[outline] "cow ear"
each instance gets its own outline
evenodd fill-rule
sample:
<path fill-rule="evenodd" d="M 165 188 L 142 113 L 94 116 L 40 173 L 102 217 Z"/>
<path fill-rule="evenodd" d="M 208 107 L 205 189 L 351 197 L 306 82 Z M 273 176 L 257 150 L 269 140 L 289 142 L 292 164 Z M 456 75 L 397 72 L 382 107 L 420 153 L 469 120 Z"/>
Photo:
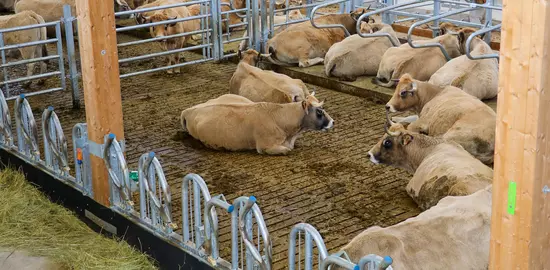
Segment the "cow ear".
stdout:
<path fill-rule="evenodd" d="M 459 44 L 462 44 L 463 43 L 465 39 L 465 35 L 464 32 L 459 32 L 458 37 Z"/>
<path fill-rule="evenodd" d="M 402 144 L 405 146 L 409 144 L 409 143 L 413 141 L 413 136 L 409 134 L 404 134 L 402 138 Z"/>
<path fill-rule="evenodd" d="M 303 100 L 305 101 L 302 101 L 302 108 L 304 109 L 306 116 L 308 113 L 308 105 L 307 101 Z"/>

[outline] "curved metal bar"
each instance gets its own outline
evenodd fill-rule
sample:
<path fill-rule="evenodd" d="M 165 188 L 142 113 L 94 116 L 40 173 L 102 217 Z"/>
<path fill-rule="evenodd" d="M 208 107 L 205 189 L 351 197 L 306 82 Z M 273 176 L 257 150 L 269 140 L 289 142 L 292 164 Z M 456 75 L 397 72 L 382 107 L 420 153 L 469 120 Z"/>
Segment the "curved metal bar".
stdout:
<path fill-rule="evenodd" d="M 499 59 L 499 55 L 498 53 L 488 54 L 477 56 L 475 56 L 471 55 L 471 43 L 476 35 L 477 36 L 478 36 L 501 28 L 501 24 L 481 29 L 471 34 L 468 38 L 466 42 L 466 55 L 469 59 L 473 60 L 477 60 L 494 58 Z"/>
<path fill-rule="evenodd" d="M 328 257 L 328 253 L 324 241 L 322 237 L 319 233 L 312 225 L 305 223 L 299 223 L 294 226 L 290 232 L 289 241 L 288 257 L 289 259 L 289 269 L 294 270 L 296 261 L 295 255 L 296 253 L 296 236 L 298 232 L 303 231 L 311 236 L 312 240 L 315 241 L 319 255 L 322 262 Z"/>
<path fill-rule="evenodd" d="M 242 13 L 245 15 L 243 15 L 239 14 L 239 12 L 237 12 L 233 14 L 236 14 L 239 18 L 243 19 L 241 18 L 246 18 L 247 16 L 247 12 Z M 229 4 L 228 4 L 231 10 L 236 10 L 235 6 L 234 8 L 233 0 L 229 0 Z M 221 3 L 221 5 L 226 5 L 226 3 Z M 244 0 L 247 1 L 249 0 Z M 223 12 L 222 13 L 223 15 Z"/>
<path fill-rule="evenodd" d="M 383 258 L 380 256 L 374 254 L 370 254 L 361 258 L 357 265 L 355 266 L 354 270 L 392 270 L 391 264 L 394 262 L 390 256 L 386 256 Z"/>
<path fill-rule="evenodd" d="M 2 144 L 10 148 L 13 146 L 13 139 L 11 121 L 11 117 L 9 112 L 9 108 L 6 101 L 3 91 L 0 90 L 0 111 L 1 115 L 0 122 L 0 127 L 2 134 L 1 138 L 2 140 Z"/>
<path fill-rule="evenodd" d="M 206 219 L 209 225 L 210 225 L 211 231 L 206 231 L 205 235 L 208 240 L 211 240 L 211 257 L 215 260 L 219 259 L 218 242 L 218 223 L 213 221 L 212 215 L 208 215 L 209 211 L 211 214 L 212 212 L 216 213 L 214 207 L 219 207 L 225 209 L 230 215 L 234 208 L 226 201 L 223 195 L 219 195 L 207 201 L 204 210 L 204 216 L 209 217 Z"/>
<path fill-rule="evenodd" d="M 350 0 L 335 0 L 337 1 L 333 1 L 318 5 L 313 8 L 310 15 L 310 21 L 312 25 L 313 26 L 318 29 L 329 28 L 341 28 L 345 33 L 345 37 L 351 36 L 349 32 L 343 25 L 339 24 L 318 25 L 316 25 L 314 21 L 315 17 L 315 14 L 319 8 L 320 8 L 336 4 L 344 2 L 348 2 Z"/>
<path fill-rule="evenodd" d="M 433 21 L 439 20 L 439 19 L 469 11 L 476 9 L 474 8 L 465 8 L 446 13 L 436 16 L 423 20 L 417 22 L 411 25 L 408 32 L 407 37 L 407 41 L 409 45 L 413 48 L 418 48 L 437 47 L 439 48 L 447 60 L 448 61 L 452 59 L 448 53 L 442 45 L 443 44 L 437 43 L 414 44 L 412 38 L 412 33 L 414 29 L 420 25 Z"/>
<path fill-rule="evenodd" d="M 204 229 L 201 216 L 202 210 L 200 204 L 200 196 L 203 196 L 205 203 L 211 200 L 211 196 L 204 180 L 198 174 L 188 174 L 183 178 L 182 189 L 182 205 L 183 241 L 188 242 L 191 240 L 189 218 L 189 214 L 190 210 L 189 205 L 189 183 L 193 182 L 193 190 L 194 200 L 193 209 L 195 225 L 194 226 L 195 230 L 194 243 L 197 249 L 202 246 L 203 242 L 202 243 L 204 232 L 210 231 L 210 222 L 204 222 Z M 210 213 L 212 224 L 217 224 L 218 222 L 217 215 L 214 208 Z M 202 227 L 203 234 L 201 234 L 201 229 Z"/>
<path fill-rule="evenodd" d="M 19 151 L 26 155 L 30 154 L 30 158 L 36 161 L 40 160 L 40 153 L 38 145 L 38 134 L 35 120 L 30 106 L 24 94 L 22 94 L 16 99 L 15 110 L 16 128 L 19 140 L 18 141 Z M 23 118 L 25 115 L 26 119 Z"/>
<path fill-rule="evenodd" d="M 343 258 L 335 254 L 336 255 L 331 255 L 321 262 L 321 266 L 320 269 L 323 270 L 328 270 L 330 266 L 332 266 L 336 265 L 345 269 L 352 270 L 354 270 L 356 265 L 349 260 L 350 259 Z"/>
<path fill-rule="evenodd" d="M 401 45 L 401 43 L 397 40 L 393 39 L 393 37 L 388 33 L 377 33 L 365 34 L 360 31 L 360 28 L 357 33 L 358 33 L 358 35 L 364 38 L 384 37 L 387 37 L 395 48 Z"/>
<path fill-rule="evenodd" d="M 131 196 L 131 189 L 129 183 L 129 172 L 126 161 L 119 143 L 118 142 L 115 135 L 111 133 L 108 136 L 107 134 L 103 151 L 103 158 L 109 174 L 110 179 L 113 184 L 118 191 L 118 196 L 122 196 L 122 203 L 123 209 L 128 210 L 132 210 L 133 202 Z M 116 158 L 122 171 L 122 182 L 119 178 L 111 165 L 110 158 L 111 147 L 112 147 Z M 119 202 L 120 198 L 115 198 L 116 194 L 112 191 L 114 191 L 113 187 L 111 187 L 111 201 L 115 206 Z"/>
<path fill-rule="evenodd" d="M 422 0 L 418 0 L 416 1 L 407 2 L 389 6 L 362 14 L 357 20 L 356 27 L 356 28 L 359 34 L 360 30 L 360 23 L 367 17 L 395 9 L 406 6 L 420 3 L 424 3 L 433 2 L 433 0 L 429 1 Z"/>
<path fill-rule="evenodd" d="M 44 140 L 44 149 L 46 165 L 49 166 L 55 170 L 59 169 L 61 173 L 67 175 L 70 170 L 69 166 L 68 157 L 67 142 L 62 129 L 61 125 L 53 107 L 51 106 L 44 110 L 42 117 L 42 123 L 43 129 L 42 129 Z"/>
<path fill-rule="evenodd" d="M 270 270 L 272 266 L 272 251 L 271 240 L 264 220 L 260 210 L 256 203 L 256 199 L 254 196 L 250 196 L 246 203 L 239 210 L 239 230 L 244 243 L 247 249 L 259 265 L 262 270 Z M 247 225 L 251 225 L 246 223 L 246 217 L 251 210 L 255 217 L 257 225 L 264 241 L 264 245 L 265 257 L 262 257 L 261 254 L 255 246 L 254 247 L 253 241 L 246 232 L 249 229 Z"/>
<path fill-rule="evenodd" d="M 150 153 L 142 155 L 139 162 L 140 196 L 140 208 L 141 218 L 146 221 L 148 217 L 153 225 L 162 227 L 166 233 L 170 234 L 178 226 L 172 221 L 171 206 L 171 192 L 166 180 L 161 164 L 155 156 L 155 152 L 150 152 Z M 156 177 L 158 177 L 158 183 L 160 187 L 159 194 L 156 193 L 157 187 Z M 147 205 L 150 205 L 150 217 L 147 213 Z M 152 204 L 147 204 L 145 194 Z"/>

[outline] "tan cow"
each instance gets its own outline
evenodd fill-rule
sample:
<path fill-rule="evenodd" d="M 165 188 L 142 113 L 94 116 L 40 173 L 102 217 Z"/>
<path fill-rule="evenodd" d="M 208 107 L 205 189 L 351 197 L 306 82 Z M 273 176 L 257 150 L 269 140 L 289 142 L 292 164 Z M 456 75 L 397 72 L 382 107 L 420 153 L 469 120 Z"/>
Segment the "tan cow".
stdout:
<path fill-rule="evenodd" d="M 367 75 L 371 76 L 376 75 L 383 55 L 387 49 L 393 47 L 392 42 L 386 37 L 363 38 L 357 34 L 349 37 L 340 42 L 335 44 L 330 48 L 325 57 L 325 72 L 327 76 L 334 76 L 346 81 L 355 81 L 358 76 Z M 392 27 L 389 25 L 377 23 L 368 23 L 362 22 L 361 27 L 363 33 L 389 33 L 396 44 L 400 43 Z"/>
<path fill-rule="evenodd" d="M 291 78 L 286 75 L 277 73 L 272 71 L 262 70 L 256 66 L 260 59 L 260 54 L 252 48 L 242 53 L 238 52 L 242 58 L 237 68 L 230 81 L 230 93 L 241 95 L 254 102 L 269 102 L 278 103 L 299 102 L 304 101 L 309 94 L 308 88 L 301 80 Z"/>
<path fill-rule="evenodd" d="M 422 81 L 428 81 L 433 74 L 440 68 L 446 64 L 447 60 L 441 51 L 439 47 L 413 48 L 408 44 L 400 45 L 402 46 L 389 48 L 384 54 L 380 63 L 377 75 L 373 80 L 373 83 L 387 87 L 392 87 L 396 85 L 396 80 L 404 74 L 409 73 L 415 78 Z M 443 25 L 440 30 L 447 33 L 430 40 L 422 40 L 414 41 L 416 45 L 431 43 L 440 43 L 452 59 L 464 54 L 464 44 L 468 36 L 470 29 L 461 29 L 462 35 L 451 32 Z"/>
<path fill-rule="evenodd" d="M 489 164 L 493 163 L 496 121 L 496 114 L 490 107 L 478 99 L 456 87 L 450 86 L 442 88 L 429 83 L 413 79 L 408 73 L 401 77 L 393 95 L 386 107 L 390 112 L 412 110 L 419 115 L 419 118 L 408 126 L 408 130 L 420 132 L 432 136 L 439 136 L 456 142 L 463 146 L 465 150 L 484 163 Z"/>
<path fill-rule="evenodd" d="M 408 193 L 417 203 L 421 209 L 427 209 L 435 205 L 443 198 L 447 196 L 460 196 L 472 194 L 492 183 L 493 170 L 482 163 L 466 151 L 457 143 L 440 138 L 429 136 L 406 130 L 402 124 L 394 124 L 388 119 L 390 127 L 376 145 L 368 152 L 371 162 L 377 164 L 381 163 L 404 169 L 414 175 L 407 185 L 406 189 Z"/>
<path fill-rule="evenodd" d="M 76 17 L 76 0 L 18 0 L 15 5 L 15 13 L 19 13 L 23 11 L 31 10 L 43 17 L 44 21 L 47 22 L 59 21 L 63 16 L 63 5 L 70 5 L 72 15 Z M 129 6 L 125 0 L 113 0 L 114 2 L 115 12 L 131 10 Z M 48 36 L 55 36 L 55 27 L 48 27 Z M 132 17 L 129 15 L 127 16 L 121 16 L 122 19 Z M 75 20 L 74 30 L 76 33 L 76 22 Z"/>
<path fill-rule="evenodd" d="M 445 197 L 435 206 L 415 217 L 411 218 L 392 226 L 384 228 L 377 226 L 370 227 L 352 239 L 342 250 L 346 252 L 352 261 L 357 261 L 363 256 L 370 254 L 389 255 L 393 260 L 392 269 L 421 270 L 434 269 L 457 270 L 488 270 L 492 195 L 492 187 L 489 186 L 468 196 L 453 196 Z"/>
<path fill-rule="evenodd" d="M 471 60 L 465 55 L 453 59 L 447 63 L 431 76 L 429 82 L 435 85 L 442 87 L 450 85 L 460 88 L 466 92 L 479 99 L 491 99 L 497 96 L 498 88 L 498 63 L 497 59 L 491 59 Z M 493 53 L 491 47 L 484 41 L 478 37 L 474 37 L 471 44 L 472 51 L 471 56 L 478 56 Z"/>
<path fill-rule="evenodd" d="M 325 55 L 332 45 L 343 40 L 346 36 L 344 31 L 340 28 L 325 28 L 319 29 L 314 27 L 310 21 L 304 21 L 290 26 L 271 38 L 267 43 L 269 55 L 267 55 L 267 59 L 274 64 L 286 66 L 292 66 L 297 64 L 301 67 L 307 67 L 323 63 Z M 343 25 L 351 35 L 356 34 L 356 21 L 366 10 L 361 8 L 351 13 L 322 15 L 314 19 L 317 25 L 337 24 Z M 368 21 L 368 17 L 364 20 Z"/>
<path fill-rule="evenodd" d="M 0 29 L 19 27 L 30 25 L 42 24 L 45 23 L 43 18 L 39 15 L 32 11 L 25 11 L 12 15 L 0 16 Z M 37 28 L 13 32 L 4 33 L 4 43 L 6 46 L 32 42 L 43 41 L 47 39 L 46 32 L 46 28 L 42 27 L 43 28 Z M 44 57 L 48 56 L 46 46 L 44 45 L 30 46 L 17 49 L 21 54 L 22 58 L 26 60 L 36 58 Z M 27 76 L 31 76 L 33 75 L 36 62 L 27 64 Z M 47 63 L 43 60 L 40 64 L 40 72 L 45 74 L 47 67 Z M 32 83 L 28 81 L 22 85 L 24 86 L 28 86 Z M 39 83 L 44 83 L 42 79 Z"/>
<path fill-rule="evenodd" d="M 300 134 L 307 130 L 320 130 L 325 131 L 333 127 L 333 120 L 322 107 L 323 103 L 310 95 L 305 101 L 282 104 L 262 102 L 254 103 L 241 96 L 230 94 L 226 94 L 214 100 L 207 101 L 211 104 L 200 104 L 185 110 L 181 113 L 181 123 L 184 130 L 207 146 L 214 149 L 223 149 L 231 151 L 251 150 L 255 149 L 259 154 L 280 155 L 288 154 L 294 147 L 295 141 Z"/>
<path fill-rule="evenodd" d="M 288 18 L 288 22 L 299 20 L 305 18 L 305 16 L 298 10 L 291 10 L 289 13 Z M 274 25 L 278 24 L 285 23 L 287 22 L 287 16 L 285 15 L 274 15 Z M 248 40 L 242 40 L 239 46 L 239 51 L 244 51 L 247 47 Z M 248 37 L 248 31 L 244 31 L 243 38 Z M 282 26 L 274 26 L 274 30 L 276 30 L 280 28 Z M 268 29 L 269 28 L 271 23 L 269 19 L 267 25 Z M 261 19 L 260 17 L 259 22 L 261 25 Z"/>
<path fill-rule="evenodd" d="M 184 21 L 149 27 L 151 36 L 157 38 L 200 30 L 200 20 L 198 19 Z M 189 17 L 191 16 L 189 9 L 185 6 L 171 8 L 154 11 L 153 15 L 146 16 L 141 13 L 139 21 L 146 23 L 152 23 Z M 161 48 L 166 51 L 170 51 L 183 48 L 193 38 L 189 35 L 186 36 L 173 38 L 168 38 L 160 41 Z M 169 66 L 179 64 L 180 57 L 180 53 L 167 55 L 167 65 Z M 159 5 L 168 5 L 178 3 L 178 0 L 160 0 L 156 2 Z M 180 66 L 167 70 L 167 74 L 180 73 Z"/>

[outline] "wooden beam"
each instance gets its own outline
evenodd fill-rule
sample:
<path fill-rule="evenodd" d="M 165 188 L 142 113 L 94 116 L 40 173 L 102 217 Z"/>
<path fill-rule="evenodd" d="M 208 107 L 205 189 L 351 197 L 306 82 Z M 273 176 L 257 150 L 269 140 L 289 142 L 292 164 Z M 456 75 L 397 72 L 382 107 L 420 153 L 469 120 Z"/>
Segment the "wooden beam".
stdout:
<path fill-rule="evenodd" d="M 550 269 L 550 192 L 544 192 L 545 185 L 550 186 L 550 95 L 550 77 L 547 73 L 550 69 L 550 2 L 541 0 L 504 0 L 503 16 L 497 116 L 496 145 L 495 154 L 490 254 L 490 269 L 496 270 L 517 269 Z"/>
<path fill-rule="evenodd" d="M 124 140 L 120 84 L 117 45 L 115 28 L 114 1 L 78 0 L 77 5 L 79 42 L 80 49 L 85 106 L 89 140 L 93 143 L 100 145 L 104 143 L 104 136 L 109 133 L 114 133 L 119 141 Z M 91 154 L 94 199 L 104 205 L 109 206 L 109 184 L 107 170 L 101 157 Z"/>

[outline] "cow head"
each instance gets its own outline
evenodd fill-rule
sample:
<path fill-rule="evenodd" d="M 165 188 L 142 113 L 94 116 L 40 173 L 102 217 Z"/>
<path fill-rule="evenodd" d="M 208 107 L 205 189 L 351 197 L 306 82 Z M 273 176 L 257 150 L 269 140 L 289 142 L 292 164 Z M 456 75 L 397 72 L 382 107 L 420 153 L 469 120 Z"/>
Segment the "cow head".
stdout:
<path fill-rule="evenodd" d="M 408 168 L 407 155 L 407 149 L 411 143 L 415 140 L 417 136 L 422 136 L 422 135 L 408 131 L 405 128 L 402 124 L 394 123 L 388 118 L 385 126 L 386 134 L 372 147 L 368 153 L 371 162 L 378 164 L 383 164 L 395 166 L 395 167 Z"/>
<path fill-rule="evenodd" d="M 418 82 L 412 78 L 409 74 L 405 74 L 399 79 L 398 84 L 392 97 L 386 105 L 386 110 L 391 112 L 402 111 L 407 110 L 415 106 L 420 102 L 417 91 L 418 89 Z"/>
<path fill-rule="evenodd" d="M 162 25 L 152 26 L 148 29 L 150 29 L 150 33 L 152 37 L 162 37 L 167 36 L 169 35 L 168 31 L 170 27 L 174 27 L 177 23 L 175 22 L 173 23 L 166 24 Z M 164 14 L 160 13 L 147 17 L 140 17 L 142 18 L 140 20 L 144 23 L 151 23 L 169 20 L 173 20 L 177 18 L 177 16 L 173 17 L 169 17 Z M 159 42 L 164 42 L 167 40 L 159 40 Z"/>
<path fill-rule="evenodd" d="M 456 35 L 460 29 L 460 27 L 448 22 L 444 22 L 440 24 L 439 29 L 440 35 L 450 34 L 454 34 Z"/>
<path fill-rule="evenodd" d="M 475 29 L 471 28 L 464 28 L 459 31 L 457 36 L 458 38 L 459 45 L 459 49 L 462 54 L 465 54 L 466 48 L 466 42 L 470 35 L 476 31 Z"/>
<path fill-rule="evenodd" d="M 114 0 L 115 13 L 116 12 L 120 12 L 132 10 L 128 4 L 125 0 Z M 129 15 L 120 16 L 119 18 L 124 19 L 132 18 L 134 16 L 133 14 L 129 14 Z"/>
<path fill-rule="evenodd" d="M 243 52 L 240 49 L 238 52 L 238 56 L 240 60 L 240 62 L 243 62 L 253 66 L 258 66 L 262 56 L 260 53 L 253 49 L 249 49 Z"/>
<path fill-rule="evenodd" d="M 306 17 L 298 10 L 292 10 L 290 11 L 289 12 L 289 19 L 292 20 L 296 20 L 301 19 Z"/>
<path fill-rule="evenodd" d="M 370 4 L 366 9 L 364 8 L 359 8 L 350 13 L 351 18 L 356 22 L 359 18 L 362 15 L 370 9 Z M 369 22 L 369 17 L 366 17 L 362 20 L 365 22 Z"/>
<path fill-rule="evenodd" d="M 361 22 L 361 29 L 360 27 L 361 33 L 369 34 L 370 33 L 374 33 L 381 30 L 383 26 L 382 24 L 376 24 L 374 20 L 375 19 L 369 18 L 369 23 L 365 22 Z M 372 19 L 372 24 L 371 22 Z"/>
<path fill-rule="evenodd" d="M 332 128 L 335 122 L 323 108 L 324 102 L 319 102 L 314 96 L 316 92 L 312 92 L 305 100 L 301 102 L 303 110 L 305 112 L 301 127 L 306 130 L 319 130 L 326 131 Z"/>

